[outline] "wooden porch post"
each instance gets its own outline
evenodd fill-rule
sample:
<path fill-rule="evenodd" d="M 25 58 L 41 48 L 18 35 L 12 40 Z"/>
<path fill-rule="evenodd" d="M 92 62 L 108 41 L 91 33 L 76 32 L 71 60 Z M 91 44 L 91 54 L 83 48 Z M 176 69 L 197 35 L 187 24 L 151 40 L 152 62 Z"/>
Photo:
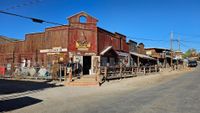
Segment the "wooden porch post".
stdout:
<path fill-rule="evenodd" d="M 134 73 L 134 67 L 132 67 L 132 76 Z"/>
<path fill-rule="evenodd" d="M 139 61 L 140 59 L 138 55 L 137 60 L 137 72 L 139 72 L 139 68 L 140 66 Z"/>
<path fill-rule="evenodd" d="M 143 67 L 144 75 L 146 75 L 146 67 Z"/>
<path fill-rule="evenodd" d="M 151 73 L 151 68 L 153 67 L 149 66 L 149 73 Z"/>
<path fill-rule="evenodd" d="M 139 61 L 140 59 L 138 55 L 137 60 L 137 64 L 139 68 Z"/>
<path fill-rule="evenodd" d="M 120 65 L 120 79 L 122 79 L 122 65 Z"/>
<path fill-rule="evenodd" d="M 66 82 L 67 78 L 67 70 L 65 66 L 64 68 L 64 79 Z"/>
<path fill-rule="evenodd" d="M 155 65 L 155 66 L 154 69 L 155 67 L 155 72 L 157 72 L 157 65 Z"/>
<path fill-rule="evenodd" d="M 107 78 L 107 66 L 105 66 L 104 71 L 104 77 Z"/>
<path fill-rule="evenodd" d="M 72 80 L 72 68 L 70 68 L 69 75 L 69 81 L 67 82 L 71 82 Z"/>

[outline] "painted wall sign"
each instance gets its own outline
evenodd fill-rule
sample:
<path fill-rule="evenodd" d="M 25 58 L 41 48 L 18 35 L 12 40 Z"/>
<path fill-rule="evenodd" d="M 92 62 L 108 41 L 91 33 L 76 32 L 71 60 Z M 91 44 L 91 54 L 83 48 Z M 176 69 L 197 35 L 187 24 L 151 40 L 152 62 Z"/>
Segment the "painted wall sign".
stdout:
<path fill-rule="evenodd" d="M 86 51 L 91 47 L 91 43 L 90 43 L 85 40 L 81 41 L 76 41 L 76 48 L 81 51 Z"/>
<path fill-rule="evenodd" d="M 53 49 L 46 49 L 40 50 L 40 53 L 56 53 L 63 52 L 67 52 L 67 48 L 55 47 L 51 48 Z"/>

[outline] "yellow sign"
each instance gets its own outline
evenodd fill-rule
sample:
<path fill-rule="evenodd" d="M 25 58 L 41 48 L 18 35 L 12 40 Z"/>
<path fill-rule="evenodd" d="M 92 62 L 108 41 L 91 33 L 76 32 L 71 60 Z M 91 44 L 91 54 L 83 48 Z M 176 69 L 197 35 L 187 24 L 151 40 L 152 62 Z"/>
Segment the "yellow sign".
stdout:
<path fill-rule="evenodd" d="M 91 44 L 89 42 L 85 41 L 76 41 L 76 48 L 79 50 L 88 50 L 91 46 Z"/>

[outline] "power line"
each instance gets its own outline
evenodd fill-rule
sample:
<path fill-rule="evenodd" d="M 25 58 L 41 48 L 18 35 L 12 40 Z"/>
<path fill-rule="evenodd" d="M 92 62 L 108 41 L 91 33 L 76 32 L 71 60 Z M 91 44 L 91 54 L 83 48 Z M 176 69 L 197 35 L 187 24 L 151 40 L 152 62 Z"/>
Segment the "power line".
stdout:
<path fill-rule="evenodd" d="M 181 42 L 180 43 L 181 45 L 188 48 L 192 48 L 186 45 Z"/>
<path fill-rule="evenodd" d="M 179 47 L 184 45 L 183 44 L 182 42 L 188 43 L 199 44 L 200 42 L 196 41 L 183 40 L 179 38 L 181 37 L 179 36 L 183 36 L 181 35 L 179 35 L 178 38 L 169 39 L 173 42 L 177 42 L 178 44 L 178 48 L 180 51 L 181 48 Z M 141 38 L 128 36 L 126 37 L 133 40 L 136 40 L 148 41 L 155 42 L 161 42 L 159 43 L 163 42 L 167 42 L 170 40 L 161 40 L 146 38 Z M 186 47 L 191 48 L 189 46 Z M 177 33 L 176 31 L 175 33 Z"/>
<path fill-rule="evenodd" d="M 193 48 L 197 50 L 200 50 L 199 48 L 195 48 L 191 46 L 189 46 L 181 42 L 181 44 L 184 48 L 185 47 L 189 49 Z"/>
<path fill-rule="evenodd" d="M 179 35 L 182 36 L 187 37 L 200 38 L 200 35 L 196 34 L 188 34 L 184 33 L 174 32 L 174 33 Z"/>
<path fill-rule="evenodd" d="M 159 40 L 147 38 L 140 38 L 127 36 L 127 38 L 132 39 L 142 40 L 149 41 L 161 42 L 165 42 L 169 40 Z"/>
<path fill-rule="evenodd" d="M 193 43 L 198 44 L 200 43 L 199 41 L 193 41 L 185 40 L 180 40 L 183 42 L 192 43 L 195 44 Z"/>
<path fill-rule="evenodd" d="M 175 33 L 177 37 L 177 38 L 174 39 L 170 39 L 171 40 L 171 44 L 172 42 L 177 42 L 178 43 L 178 47 L 180 51 L 180 45 L 188 48 L 191 48 L 190 46 L 187 46 L 187 45 L 183 44 L 183 41 L 184 43 L 192 43 L 194 45 L 194 44 L 199 44 L 200 42 L 195 40 L 195 41 L 191 41 L 191 40 L 183 40 L 183 39 L 180 39 L 180 36 L 183 36 L 183 34 L 184 34 L 184 37 L 187 37 L 185 35 L 187 35 L 187 36 L 199 37 L 200 38 L 200 35 L 199 36 L 198 35 L 191 35 L 191 34 L 177 33 L 176 31 Z M 193 38 L 190 38 L 190 39 L 193 39 Z M 173 32 L 174 33 L 174 32 Z M 174 35 L 174 34 L 173 34 Z"/>
<path fill-rule="evenodd" d="M 188 34 L 176 32 L 172 32 L 178 35 L 178 37 L 182 36 L 183 37 L 190 37 L 190 40 L 192 37 L 192 39 L 196 38 L 194 39 L 199 38 L 200 38 L 200 35 L 194 34 Z M 194 41 L 188 40 L 179 39 L 181 40 L 179 41 L 185 42 L 198 43 L 199 45 L 200 42 L 195 40 L 196 41 L 192 40 Z"/>
<path fill-rule="evenodd" d="M 26 16 L 21 15 L 13 13 L 2 11 L 0 9 L 0 13 L 12 16 L 14 16 L 26 19 L 32 20 L 33 22 L 40 23 L 45 23 L 57 25 L 64 25 L 56 22 L 52 22 L 40 19 Z"/>
<path fill-rule="evenodd" d="M 42 2 L 42 0 L 30 0 L 32 1 L 29 0 L 27 3 L 27 1 L 24 3 L 13 6 L 6 8 L 2 11 L 5 11 L 10 10 L 22 7 L 31 5 L 36 4 L 40 2 Z"/>

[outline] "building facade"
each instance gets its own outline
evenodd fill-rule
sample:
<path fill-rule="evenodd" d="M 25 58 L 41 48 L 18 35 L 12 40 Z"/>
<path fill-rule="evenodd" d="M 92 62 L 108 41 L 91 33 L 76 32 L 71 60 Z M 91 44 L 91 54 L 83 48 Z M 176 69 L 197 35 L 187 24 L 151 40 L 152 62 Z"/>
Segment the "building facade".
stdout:
<path fill-rule="evenodd" d="M 169 49 L 161 48 L 145 48 L 146 54 L 156 59 L 157 59 L 158 64 L 159 64 L 164 67 L 166 67 L 170 65 L 171 65 L 171 60 L 173 57 L 171 55 L 171 51 Z"/>
<path fill-rule="evenodd" d="M 25 36 L 25 40 L 21 41 L 17 41 L 5 43 L 0 44 L 0 57 L 2 60 L 0 61 L 1 65 L 11 63 L 14 65 L 20 65 L 24 61 L 29 61 L 31 66 L 33 66 L 37 64 L 42 66 L 46 66 L 54 62 L 59 62 L 60 59 L 62 59 L 62 62 L 66 63 L 70 61 L 76 62 L 80 62 L 83 67 L 83 74 L 87 74 L 95 72 L 94 68 L 97 63 L 95 62 L 101 62 L 101 65 L 115 65 L 119 62 L 117 58 L 119 54 L 115 52 L 118 51 L 121 53 L 129 53 L 129 47 L 126 41 L 126 36 L 122 34 L 118 33 L 113 33 L 99 27 L 97 25 L 98 20 L 84 12 L 79 13 L 75 15 L 68 17 L 69 25 L 65 25 L 46 28 L 44 32 L 27 34 Z"/>

